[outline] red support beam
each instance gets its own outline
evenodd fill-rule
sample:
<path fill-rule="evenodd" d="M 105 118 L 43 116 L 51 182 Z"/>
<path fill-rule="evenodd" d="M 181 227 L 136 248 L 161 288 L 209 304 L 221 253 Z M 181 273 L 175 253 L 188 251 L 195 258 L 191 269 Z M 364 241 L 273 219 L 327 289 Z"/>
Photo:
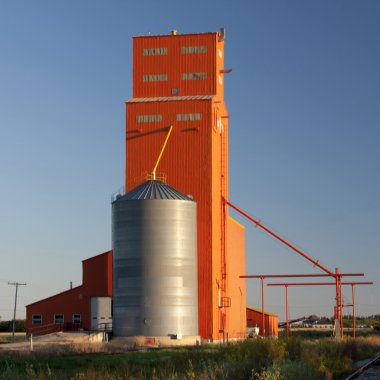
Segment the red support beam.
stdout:
<path fill-rule="evenodd" d="M 352 300 L 353 324 L 353 338 L 356 338 L 356 317 L 355 300 L 355 285 L 357 284 L 351 284 L 352 290 Z"/>
<path fill-rule="evenodd" d="M 262 298 L 262 335 L 264 338 L 266 333 L 265 324 L 264 305 L 264 279 L 262 276 L 261 280 L 261 284 Z"/>
<path fill-rule="evenodd" d="M 272 274 L 266 275 L 260 274 L 262 275 L 242 275 L 238 277 L 243 278 L 263 278 L 261 277 L 268 278 L 292 278 L 313 277 L 331 277 L 331 275 L 327 274 Z M 344 274 L 340 274 L 340 276 L 349 277 L 360 276 L 364 276 L 364 273 L 346 273 Z"/>
<path fill-rule="evenodd" d="M 336 295 L 337 315 L 337 319 L 339 322 L 339 326 L 340 336 L 342 339 L 343 335 L 343 320 L 342 299 L 342 292 L 341 277 L 339 272 L 339 268 L 335 268 L 335 272 L 336 276 L 335 275 L 336 283 Z"/>
<path fill-rule="evenodd" d="M 267 286 L 332 286 L 337 284 L 334 282 L 307 282 L 305 283 L 299 282 L 295 283 L 268 283 Z M 342 282 L 341 285 L 373 285 L 373 282 Z"/>
<path fill-rule="evenodd" d="M 288 286 L 285 286 L 286 296 L 286 335 L 288 338 L 289 330 L 289 326 L 288 309 Z"/>
<path fill-rule="evenodd" d="M 303 283 L 299 282 L 295 283 L 268 283 L 267 286 L 284 286 L 286 290 L 286 332 L 288 336 L 288 286 L 336 286 L 337 292 L 337 306 L 334 307 L 334 318 L 339 321 L 340 326 L 340 337 L 343 338 L 343 314 L 342 310 L 344 306 L 342 300 L 342 292 L 341 287 L 345 285 L 350 285 L 352 288 L 352 297 L 353 319 L 353 338 L 357 337 L 356 336 L 356 322 L 355 299 L 355 285 L 373 285 L 373 282 L 341 282 L 340 274 L 336 278 L 336 282 L 313 282 Z M 340 272 L 337 270 L 338 274 Z"/>

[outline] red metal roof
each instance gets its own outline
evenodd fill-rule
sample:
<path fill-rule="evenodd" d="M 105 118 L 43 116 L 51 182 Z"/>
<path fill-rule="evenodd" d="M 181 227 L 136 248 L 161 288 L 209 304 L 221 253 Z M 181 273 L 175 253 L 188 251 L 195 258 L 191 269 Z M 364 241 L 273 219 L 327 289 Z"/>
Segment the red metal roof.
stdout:
<path fill-rule="evenodd" d="M 255 308 L 251 307 L 248 307 L 247 305 L 247 309 L 262 314 L 262 310 L 260 309 Z M 264 314 L 270 316 L 277 317 L 278 319 L 278 315 L 275 315 L 275 314 L 264 311 Z"/>

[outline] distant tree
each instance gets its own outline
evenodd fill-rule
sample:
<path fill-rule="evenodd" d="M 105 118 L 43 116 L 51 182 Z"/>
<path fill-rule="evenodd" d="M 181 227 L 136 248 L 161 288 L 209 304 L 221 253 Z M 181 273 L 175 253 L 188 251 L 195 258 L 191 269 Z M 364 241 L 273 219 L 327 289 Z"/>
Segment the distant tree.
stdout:
<path fill-rule="evenodd" d="M 319 321 L 318 319 L 318 324 L 331 324 L 332 322 L 331 318 L 327 317 L 323 316 L 325 317 L 320 317 Z"/>
<path fill-rule="evenodd" d="M 313 314 L 309 316 L 308 319 L 313 322 L 318 321 L 320 319 L 317 315 Z"/>
<path fill-rule="evenodd" d="M 0 332 L 12 332 L 13 321 L 0 321 Z M 16 320 L 15 327 L 15 331 L 18 332 L 25 332 L 26 330 L 26 321 L 24 320 Z"/>

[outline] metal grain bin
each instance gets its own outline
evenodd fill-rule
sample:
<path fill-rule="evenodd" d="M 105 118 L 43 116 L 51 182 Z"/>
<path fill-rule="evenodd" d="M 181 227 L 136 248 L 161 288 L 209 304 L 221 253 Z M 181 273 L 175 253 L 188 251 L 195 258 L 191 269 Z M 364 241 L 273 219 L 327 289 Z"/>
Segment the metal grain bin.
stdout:
<path fill-rule="evenodd" d="M 197 249 L 196 226 L 196 202 L 161 181 L 147 181 L 124 196 L 119 196 L 112 204 L 113 273 L 113 330 L 115 336 L 165 336 L 173 334 L 187 336 L 198 336 Z"/>

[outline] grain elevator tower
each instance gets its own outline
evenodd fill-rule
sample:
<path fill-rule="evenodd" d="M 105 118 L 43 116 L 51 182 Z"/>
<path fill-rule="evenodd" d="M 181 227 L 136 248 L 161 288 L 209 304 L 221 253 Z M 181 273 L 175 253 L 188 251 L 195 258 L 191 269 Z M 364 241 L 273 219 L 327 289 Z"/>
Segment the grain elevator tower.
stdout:
<path fill-rule="evenodd" d="M 199 335 L 204 339 L 218 340 L 244 337 L 246 330 L 246 303 L 245 282 L 238 276 L 245 273 L 244 227 L 229 217 L 224 199 L 228 199 L 228 115 L 224 100 L 224 77 L 227 71 L 224 67 L 224 41 L 225 33 L 223 29 L 219 32 L 196 34 L 178 34 L 174 31 L 169 35 L 133 37 L 133 97 L 126 102 L 126 192 L 131 190 L 148 179 L 169 129 L 173 125 L 171 137 L 161 161 L 157 175 L 159 179 L 165 178 L 168 184 L 183 193 L 191 195 L 198 204 L 197 229 Z"/>

